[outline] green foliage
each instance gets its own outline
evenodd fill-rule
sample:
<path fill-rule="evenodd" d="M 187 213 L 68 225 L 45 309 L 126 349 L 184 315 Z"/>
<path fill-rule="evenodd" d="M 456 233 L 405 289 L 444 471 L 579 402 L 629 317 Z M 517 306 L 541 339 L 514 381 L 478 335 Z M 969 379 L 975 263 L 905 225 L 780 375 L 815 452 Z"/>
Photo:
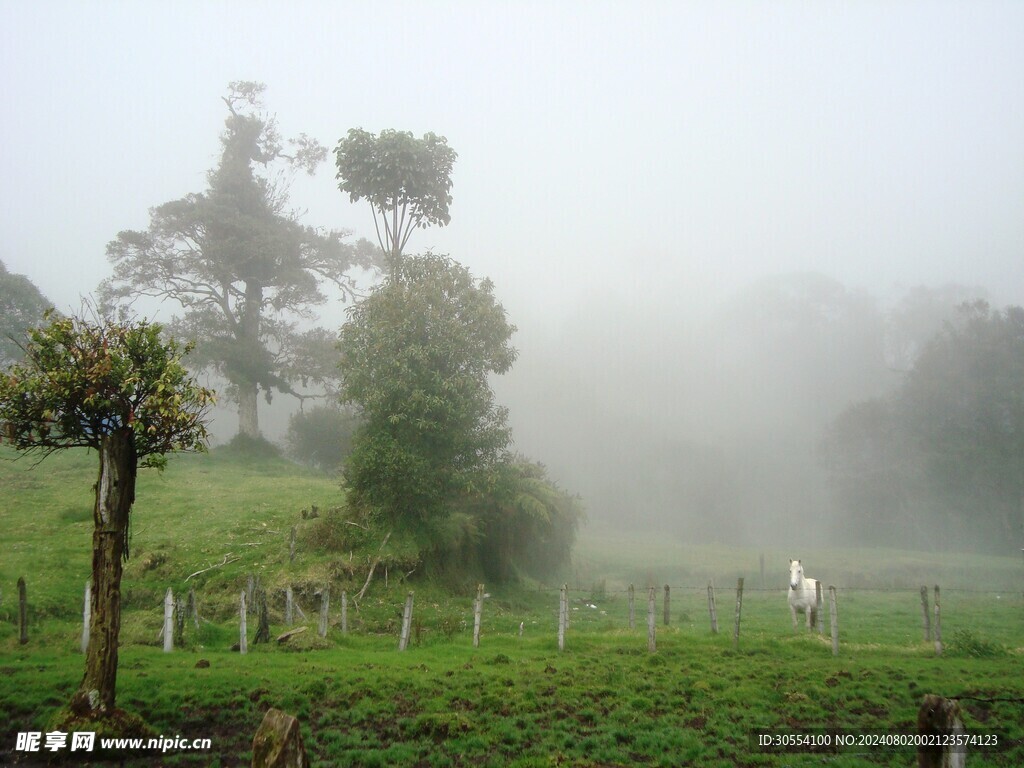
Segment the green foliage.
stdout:
<path fill-rule="evenodd" d="M 340 335 L 341 373 L 344 400 L 358 405 L 365 420 L 356 433 L 344 472 L 351 505 L 393 524 L 421 527 L 434 525 L 448 512 L 447 505 L 458 497 L 485 491 L 493 481 L 493 470 L 503 458 L 510 439 L 505 409 L 496 406 L 487 376 L 508 371 L 517 354 L 508 342 L 515 329 L 494 297 L 490 280 L 476 281 L 465 268 L 446 257 L 431 254 L 404 259 L 372 294 L 352 309 Z"/>
<path fill-rule="evenodd" d="M 395 260 L 399 258 L 412 233 L 417 227 L 430 225 L 445 226 L 450 222 L 449 207 L 452 201 L 450 174 L 457 155 L 448 145 L 445 138 L 428 133 L 418 140 L 409 132 L 385 130 L 376 136 L 362 129 L 351 129 L 346 138 L 340 140 L 335 151 L 340 190 L 349 194 L 352 203 L 365 198 L 371 205 L 381 249 Z"/>
<path fill-rule="evenodd" d="M 326 471 L 336 471 L 351 450 L 353 436 L 360 422 L 360 418 L 353 410 L 330 406 L 318 406 L 299 412 L 290 417 L 286 440 L 290 454 L 299 461 Z"/>
<path fill-rule="evenodd" d="M 197 385 L 180 361 L 185 350 L 173 340 L 163 340 L 160 325 L 143 321 L 128 322 L 96 321 L 73 317 L 51 319 L 49 325 L 29 331 L 25 359 L 0 377 L 0 423 L 4 423 L 7 440 L 18 449 L 49 451 L 77 446 L 99 448 L 102 435 L 129 429 L 134 437 L 134 452 L 147 465 L 162 466 L 166 452 L 204 449 L 207 434 L 203 420 L 214 393 Z"/>
<path fill-rule="evenodd" d="M 22 345 L 26 331 L 30 328 L 41 324 L 44 320 L 44 314 L 52 305 L 29 279 L 22 275 L 11 274 L 0 260 L 0 367 L 4 367 L 22 358 Z"/>
<path fill-rule="evenodd" d="M 348 231 L 323 231 L 302 225 L 288 208 L 287 175 L 301 168 L 311 173 L 326 151 L 305 135 L 285 146 L 278 134 L 276 120 L 262 112 L 262 84 L 235 82 L 224 100 L 228 108 L 219 166 L 209 174 L 209 189 L 153 208 L 147 231 L 123 231 L 106 247 L 115 275 L 100 287 L 105 302 L 117 302 L 142 294 L 178 301 L 183 311 L 174 328 L 177 334 L 197 342 L 190 363 L 219 372 L 232 384 L 228 391 L 239 401 L 242 430 L 257 436 L 256 394 L 262 390 L 269 401 L 272 390 L 295 395 L 294 385 L 329 385 L 335 377 L 332 351 L 323 330 L 299 332 L 295 320 L 310 317 L 310 308 L 327 301 L 320 283 L 331 282 L 346 299 L 353 297 L 352 268 L 373 268 L 378 255 L 368 241 L 347 244 Z M 259 169 L 279 167 L 284 162 L 286 176 L 272 175 Z"/>
<path fill-rule="evenodd" d="M 998 643 L 987 640 L 971 629 L 961 628 L 954 631 L 951 638 L 946 644 L 946 650 L 951 654 L 979 658 L 990 658 L 1007 655 L 1007 651 L 1005 647 Z"/>

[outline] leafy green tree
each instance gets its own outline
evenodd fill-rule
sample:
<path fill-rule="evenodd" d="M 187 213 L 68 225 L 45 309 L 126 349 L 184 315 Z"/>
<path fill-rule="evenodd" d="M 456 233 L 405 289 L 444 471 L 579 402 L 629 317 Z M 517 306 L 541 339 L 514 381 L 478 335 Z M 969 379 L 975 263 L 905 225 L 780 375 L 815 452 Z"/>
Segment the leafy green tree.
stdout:
<path fill-rule="evenodd" d="M 288 210 L 288 176 L 301 169 L 312 173 L 327 151 L 305 134 L 285 144 L 280 137 L 275 119 L 262 113 L 262 83 L 233 82 L 224 100 L 228 110 L 219 166 L 209 174 L 209 189 L 153 208 L 147 232 L 123 231 L 106 248 L 115 273 L 100 289 L 105 301 L 122 301 L 141 294 L 173 300 L 184 310 L 172 331 L 197 343 L 189 363 L 218 372 L 231 384 L 226 393 L 238 402 L 239 432 L 250 437 L 259 437 L 258 396 L 261 391 L 269 403 L 273 390 L 303 398 L 296 385 L 330 384 L 335 378 L 333 343 L 322 330 L 299 332 L 298 321 L 311 318 L 311 308 L 327 301 L 320 285 L 330 282 L 346 300 L 354 296 L 353 268 L 375 269 L 379 254 L 367 240 L 346 244 L 347 231 L 324 231 L 300 224 L 296 215 Z"/>
<path fill-rule="evenodd" d="M 403 258 L 373 294 L 351 308 L 340 338 L 342 390 L 344 401 L 358 406 L 364 419 L 343 470 L 351 504 L 388 525 L 417 531 L 431 540 L 440 536 L 453 499 L 485 490 L 492 484 L 496 466 L 505 459 L 510 438 L 506 409 L 496 406 L 487 376 L 508 371 L 517 356 L 509 341 L 515 329 L 508 321 L 489 280 L 476 281 L 467 269 L 447 257 L 428 254 Z"/>
<path fill-rule="evenodd" d="M 0 418 L 6 439 L 18 450 L 47 454 L 78 446 L 97 450 L 99 462 L 94 509 L 91 621 L 84 679 L 72 699 L 72 711 L 93 717 L 112 715 L 115 704 L 122 564 L 129 556 L 129 519 L 134 499 L 138 466 L 163 468 L 169 452 L 204 450 L 206 435 L 204 417 L 214 395 L 195 383 L 180 361 L 185 350 L 172 340 L 163 340 L 160 325 L 141 322 L 90 321 L 78 318 L 57 318 L 42 328 L 29 330 L 24 359 L 0 376 Z"/>
<path fill-rule="evenodd" d="M 45 312 L 53 306 L 26 276 L 10 273 L 0 260 L 0 367 L 8 365 L 22 358 L 22 351 L 19 345 L 27 330 L 42 323 Z"/>
<path fill-rule="evenodd" d="M 1024 530 L 1024 322 L 1024 308 L 1013 306 L 1001 311 L 991 309 L 987 303 L 980 301 L 965 306 L 961 318 L 933 339 L 919 357 L 900 394 L 898 403 L 907 431 L 924 458 L 931 505 L 945 511 L 964 539 L 1001 550 L 1009 542 L 1018 542 Z"/>
<path fill-rule="evenodd" d="M 371 206 L 380 247 L 393 263 L 398 261 L 413 231 L 429 225 L 444 226 L 450 222 L 449 209 L 451 202 L 451 173 L 457 154 L 448 146 L 445 138 L 428 133 L 418 140 L 409 132 L 385 130 L 376 136 L 362 129 L 351 129 L 346 138 L 340 140 L 335 151 L 340 189 L 348 194 L 353 203 L 365 198 Z"/>

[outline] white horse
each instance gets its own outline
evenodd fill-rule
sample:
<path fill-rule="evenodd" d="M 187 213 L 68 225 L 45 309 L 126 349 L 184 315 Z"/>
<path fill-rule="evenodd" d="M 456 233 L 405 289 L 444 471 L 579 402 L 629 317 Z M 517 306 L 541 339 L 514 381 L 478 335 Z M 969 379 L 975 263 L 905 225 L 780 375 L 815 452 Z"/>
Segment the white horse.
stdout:
<path fill-rule="evenodd" d="M 790 560 L 790 574 L 788 596 L 794 631 L 798 632 L 797 611 L 802 609 L 805 613 L 807 628 L 812 629 L 817 619 L 817 580 L 805 578 L 802 564 L 800 560 Z"/>

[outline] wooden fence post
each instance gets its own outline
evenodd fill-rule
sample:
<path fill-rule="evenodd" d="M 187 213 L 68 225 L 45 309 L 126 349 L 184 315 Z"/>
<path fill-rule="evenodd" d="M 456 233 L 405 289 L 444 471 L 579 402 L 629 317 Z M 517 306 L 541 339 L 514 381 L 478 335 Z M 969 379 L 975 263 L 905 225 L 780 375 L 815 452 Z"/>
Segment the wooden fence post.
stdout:
<path fill-rule="evenodd" d="M 329 613 L 329 585 L 325 585 L 321 593 L 321 604 L 318 628 L 318 635 L 323 638 L 327 636 Z"/>
<path fill-rule="evenodd" d="M 197 601 L 194 589 L 190 588 L 188 598 L 187 610 L 189 615 L 192 617 L 195 628 L 198 630 L 200 626 Z"/>
<path fill-rule="evenodd" d="M 347 592 L 343 589 L 341 597 L 341 631 L 344 636 L 348 633 L 348 613 Z"/>
<path fill-rule="evenodd" d="M 87 652 L 90 631 L 91 611 L 91 580 L 85 583 L 84 599 L 83 604 L 83 628 L 81 640 L 81 650 L 83 654 Z"/>
<path fill-rule="evenodd" d="M 484 588 L 484 584 L 478 584 L 476 600 L 474 602 L 474 616 L 473 639 L 473 647 L 478 649 L 480 640 L 481 619 Z"/>
<path fill-rule="evenodd" d="M 824 606 L 823 601 L 823 588 L 820 581 L 815 581 L 816 586 L 815 589 L 816 595 L 815 622 L 816 624 L 815 629 L 819 635 L 823 634 L 823 610 Z"/>
<path fill-rule="evenodd" d="M 567 586 L 563 584 L 560 590 L 559 597 L 558 639 L 558 649 L 560 652 L 564 650 L 567 621 Z"/>
<path fill-rule="evenodd" d="M 19 644 L 23 645 L 28 643 L 27 621 L 27 589 L 24 577 L 19 577 L 17 584 L 19 599 Z"/>
<path fill-rule="evenodd" d="M 964 768 L 966 761 L 966 746 L 956 744 L 964 735 L 965 731 L 958 702 L 954 699 L 947 699 L 937 695 L 928 694 L 923 697 L 917 719 L 917 734 L 927 737 L 924 744 L 917 747 L 917 767 L 922 768 Z M 951 735 L 958 738 L 950 739 Z"/>
<path fill-rule="evenodd" d="M 290 530 L 289 547 L 289 561 L 290 563 L 294 562 L 296 551 L 296 526 L 292 526 Z"/>
<path fill-rule="evenodd" d="M 628 623 L 630 631 L 635 630 L 635 589 L 633 584 L 630 584 L 628 591 Z"/>
<path fill-rule="evenodd" d="M 670 588 L 667 583 L 664 587 L 664 626 L 670 626 Z"/>
<path fill-rule="evenodd" d="M 187 618 L 186 607 L 186 601 L 184 597 L 180 595 L 175 599 L 174 614 L 174 643 L 179 647 L 184 647 L 184 630 Z"/>
<path fill-rule="evenodd" d="M 648 651 L 652 653 L 656 652 L 656 632 L 655 609 L 655 586 L 649 587 L 648 602 Z"/>
<path fill-rule="evenodd" d="M 294 614 L 294 602 L 293 587 L 287 586 L 285 594 L 285 622 L 288 627 L 293 626 Z"/>
<path fill-rule="evenodd" d="M 405 651 L 408 646 L 412 620 L 413 606 L 413 593 L 411 590 L 407 595 L 403 614 L 403 618 L 398 651 Z"/>
<path fill-rule="evenodd" d="M 839 624 L 837 602 L 837 594 L 835 586 L 829 585 L 829 592 L 830 620 L 833 656 L 838 656 L 839 652 Z"/>
<path fill-rule="evenodd" d="M 718 634 L 718 627 L 716 607 L 715 594 L 713 584 L 709 581 L 708 588 L 708 603 L 711 627 L 712 634 Z"/>
<path fill-rule="evenodd" d="M 941 637 L 941 624 L 940 601 L 940 590 L 938 585 L 934 585 L 934 635 L 935 651 L 937 656 L 942 656 L 943 648 Z"/>
<path fill-rule="evenodd" d="M 241 654 L 247 654 L 247 615 L 246 592 L 242 591 L 240 598 L 240 627 L 239 650 Z"/>
<path fill-rule="evenodd" d="M 739 576 L 737 584 L 737 590 L 735 616 L 734 633 L 734 646 L 738 648 L 740 629 L 742 600 L 744 584 L 744 578 Z"/>
<path fill-rule="evenodd" d="M 922 610 L 922 620 L 923 642 L 931 642 L 932 638 L 931 622 L 928 601 L 928 590 L 927 586 L 922 586 L 920 590 Z"/>
<path fill-rule="evenodd" d="M 258 617 L 258 625 L 257 632 L 254 638 L 254 645 L 261 643 L 269 643 L 270 637 L 269 617 L 266 594 L 266 590 L 261 587 L 257 592 L 257 597 L 258 607 L 257 611 Z"/>
<path fill-rule="evenodd" d="M 173 624 L 174 618 L 174 600 L 171 588 L 168 588 L 165 594 L 164 603 L 163 644 L 163 651 L 166 653 L 173 651 L 173 636 L 174 628 Z"/>

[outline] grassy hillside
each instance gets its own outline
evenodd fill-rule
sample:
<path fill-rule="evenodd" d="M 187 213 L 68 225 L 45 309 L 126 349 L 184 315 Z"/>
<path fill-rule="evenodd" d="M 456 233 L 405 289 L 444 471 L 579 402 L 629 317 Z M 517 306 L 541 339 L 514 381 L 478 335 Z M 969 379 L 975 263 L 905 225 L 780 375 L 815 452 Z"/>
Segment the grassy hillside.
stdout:
<path fill-rule="evenodd" d="M 158 734 L 213 739 L 213 750 L 131 756 L 127 765 L 248 766 L 252 736 L 265 710 L 274 705 L 298 715 L 314 765 L 837 765 L 908 765 L 913 752 L 877 749 L 814 755 L 762 754 L 750 742 L 755 729 L 835 729 L 889 733 L 910 731 L 923 692 L 962 696 L 969 729 L 1000 734 L 1005 749 L 971 754 L 970 765 L 1024 765 L 1024 604 L 1021 563 L 1013 559 L 870 550 L 799 553 L 810 573 L 840 587 L 841 655 L 834 659 L 826 639 L 792 631 L 785 601 L 785 564 L 790 553 L 690 546 L 647 532 L 586 531 L 565 577 L 571 588 L 571 624 L 564 653 L 556 645 L 557 590 L 554 585 L 487 586 L 481 648 L 471 647 L 472 590 L 453 593 L 396 567 L 404 555 L 391 550 L 361 606 L 350 603 L 350 635 L 340 634 L 338 592 L 360 589 L 379 544 L 342 519 L 343 499 L 336 480 L 277 459 L 250 459 L 222 450 L 207 456 L 174 457 L 163 475 L 146 470 L 140 475 L 126 578 L 118 702 L 145 718 Z M 32 470 L 28 461 L 0 461 L 0 527 L 4 549 L 0 564 L 0 764 L 28 764 L 13 750 L 18 731 L 42 730 L 81 679 L 81 593 L 89 572 L 95 454 L 54 456 Z M 237 599 L 251 573 L 269 589 L 273 635 L 284 631 L 282 590 L 293 585 L 310 628 L 288 644 L 251 646 L 247 657 L 229 649 L 238 638 Z M 159 646 L 163 592 L 196 589 L 203 618 L 200 629 L 187 626 L 184 647 L 164 655 Z M 921 639 L 919 584 L 942 584 L 944 657 Z M 30 643 L 22 647 L 16 638 L 15 581 L 24 574 L 30 588 Z M 406 654 L 395 651 L 402 600 L 414 589 L 416 608 L 412 647 Z M 646 652 L 646 585 L 658 585 L 658 651 Z M 316 635 L 317 591 L 329 582 L 332 596 L 331 630 L 324 640 Z M 735 580 L 742 574 L 747 580 L 739 648 L 731 640 Z M 712 578 L 718 588 L 719 635 L 709 632 L 706 585 Z M 627 629 L 626 587 L 637 584 L 637 629 Z M 671 583 L 671 626 L 663 626 L 660 584 Z M 298 555 L 289 563 L 290 527 L 298 528 Z M 766 556 L 765 584 L 760 581 L 760 554 Z M 315 504 L 319 518 L 302 519 Z"/>

